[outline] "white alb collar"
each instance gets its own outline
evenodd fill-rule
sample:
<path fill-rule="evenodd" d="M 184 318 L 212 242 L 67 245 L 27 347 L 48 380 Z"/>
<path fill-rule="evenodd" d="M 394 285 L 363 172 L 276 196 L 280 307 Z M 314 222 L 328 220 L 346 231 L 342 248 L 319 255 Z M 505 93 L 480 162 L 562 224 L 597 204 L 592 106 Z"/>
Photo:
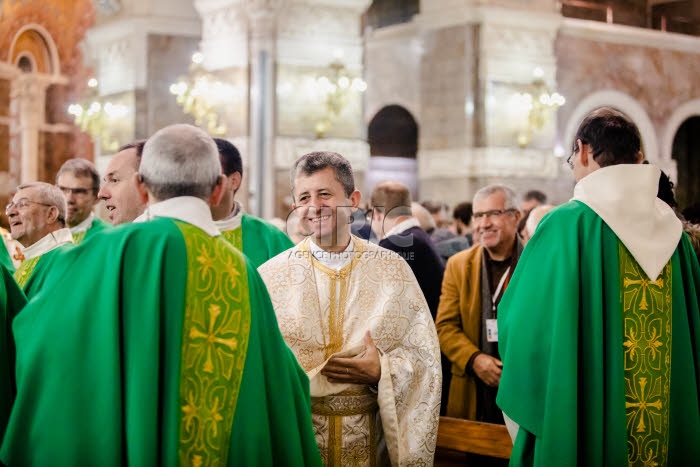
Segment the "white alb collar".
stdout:
<path fill-rule="evenodd" d="M 91 212 L 87 218 L 77 225 L 71 228 L 70 229 L 70 230 L 72 234 L 76 234 L 84 232 L 88 230 L 92 225 L 95 215 Z"/>
<path fill-rule="evenodd" d="M 242 218 L 244 211 L 242 207 L 239 203 L 234 201 L 234 208 L 231 214 L 227 218 L 216 221 L 214 221 L 218 228 L 221 232 L 233 230 L 237 229 L 241 226 Z"/>
<path fill-rule="evenodd" d="M 632 164 L 621 164 L 598 169 L 580 180 L 575 187 L 573 200 L 581 201 L 598 214 L 620 239 L 640 266 L 651 280 L 656 280 L 676 249 L 682 234 L 682 224 L 671 208 L 657 197 L 660 169 L 652 165 Z"/>
<path fill-rule="evenodd" d="M 323 249 L 319 246 L 309 237 L 309 245 L 311 253 L 314 257 L 317 260 L 327 267 L 337 271 L 346 266 L 352 259 L 354 252 L 354 241 L 351 235 L 350 242 L 344 251 L 337 253 L 329 252 Z"/>
<path fill-rule="evenodd" d="M 62 228 L 48 234 L 38 241 L 26 248 L 22 251 L 25 261 L 32 258 L 43 255 L 60 246 L 69 243 L 73 243 L 73 238 L 70 229 L 66 228 Z"/>
<path fill-rule="evenodd" d="M 210 236 L 217 236 L 221 234 L 211 216 L 210 208 L 208 204 L 199 198 L 187 196 L 173 198 L 153 204 L 147 207 L 143 214 L 134 220 L 134 222 L 145 222 L 157 217 L 164 217 L 176 219 L 198 227 Z"/>
<path fill-rule="evenodd" d="M 386 238 L 393 235 L 398 235 L 414 227 L 419 227 L 420 225 L 416 218 L 412 217 L 408 219 L 397 224 L 387 232 L 385 234 L 383 238 Z"/>

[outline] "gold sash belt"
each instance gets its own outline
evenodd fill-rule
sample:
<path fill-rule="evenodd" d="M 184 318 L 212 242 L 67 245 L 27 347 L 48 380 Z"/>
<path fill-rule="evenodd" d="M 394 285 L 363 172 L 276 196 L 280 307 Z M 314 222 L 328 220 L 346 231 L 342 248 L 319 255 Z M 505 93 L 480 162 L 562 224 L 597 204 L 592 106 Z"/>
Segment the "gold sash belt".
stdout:
<path fill-rule="evenodd" d="M 369 414 L 376 412 L 378 408 L 377 398 L 376 394 L 369 393 L 359 394 L 350 394 L 344 392 L 336 395 L 321 397 L 312 397 L 312 413 L 317 415 L 326 416 L 347 416 Z"/>

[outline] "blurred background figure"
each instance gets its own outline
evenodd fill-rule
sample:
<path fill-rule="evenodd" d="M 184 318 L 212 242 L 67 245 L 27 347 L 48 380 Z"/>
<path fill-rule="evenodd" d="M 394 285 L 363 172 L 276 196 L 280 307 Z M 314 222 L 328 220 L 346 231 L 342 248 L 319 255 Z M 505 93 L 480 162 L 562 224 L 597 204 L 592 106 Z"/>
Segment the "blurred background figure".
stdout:
<path fill-rule="evenodd" d="M 525 228 L 521 231 L 521 235 L 523 243 L 526 244 L 529 240 L 533 236 L 538 224 L 547 213 L 554 208 L 554 206 L 545 204 L 537 206 L 530 211 L 527 217 L 525 224 Z"/>
<path fill-rule="evenodd" d="M 537 190 L 531 190 L 526 192 L 522 198 L 520 205 L 520 210 L 525 214 L 530 211 L 537 206 L 545 204 L 547 201 L 547 195 L 541 191 Z"/>
<path fill-rule="evenodd" d="M 469 248 L 474 242 L 471 224 L 472 212 L 472 202 L 461 202 L 453 209 L 454 229 L 457 235 L 453 238 L 436 243 L 436 247 L 441 257 L 445 262 L 450 257 L 458 252 Z"/>

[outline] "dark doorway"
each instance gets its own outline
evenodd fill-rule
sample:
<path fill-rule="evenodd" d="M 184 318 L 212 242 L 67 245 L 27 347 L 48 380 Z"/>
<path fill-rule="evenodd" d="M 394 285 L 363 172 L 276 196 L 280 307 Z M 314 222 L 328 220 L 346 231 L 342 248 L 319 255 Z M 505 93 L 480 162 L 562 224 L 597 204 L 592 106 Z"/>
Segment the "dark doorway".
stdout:
<path fill-rule="evenodd" d="M 676 199 L 681 210 L 692 204 L 700 202 L 700 116 L 695 116 L 686 120 L 679 128 L 674 138 L 672 152 L 672 157 L 677 163 L 677 171 L 678 177 L 676 189 Z"/>
<path fill-rule="evenodd" d="M 415 159 L 417 154 L 418 138 L 418 126 L 411 113 L 403 107 L 398 105 L 390 105 L 382 108 L 371 120 L 368 127 L 368 140 L 371 156 L 396 157 Z"/>

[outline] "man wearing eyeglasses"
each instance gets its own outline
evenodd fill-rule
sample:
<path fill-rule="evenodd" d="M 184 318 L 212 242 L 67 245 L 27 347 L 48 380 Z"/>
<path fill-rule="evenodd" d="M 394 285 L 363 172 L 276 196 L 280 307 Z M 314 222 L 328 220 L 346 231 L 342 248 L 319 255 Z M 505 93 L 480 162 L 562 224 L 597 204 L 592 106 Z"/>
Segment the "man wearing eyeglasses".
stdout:
<path fill-rule="evenodd" d="M 95 216 L 92 211 L 99 200 L 97 196 L 100 186 L 100 177 L 93 163 L 85 159 L 79 158 L 67 160 L 60 168 L 56 176 L 56 184 L 64 194 L 67 204 L 67 210 L 66 221 L 76 244 L 82 242 L 86 237 L 106 228 L 109 224 Z"/>
<path fill-rule="evenodd" d="M 473 226 L 478 242 L 475 246 L 452 256 L 447 263 L 436 321 L 436 325 L 442 351 L 452 361 L 452 376 L 446 412 L 446 416 L 503 424 L 503 417 L 495 402 L 502 369 L 502 365 L 498 351 L 498 330 L 496 324 L 496 307 L 506 289 L 523 247 L 517 236 L 517 227 L 521 216 L 516 204 L 516 195 L 510 188 L 503 185 L 491 185 L 478 190 L 473 199 Z"/>
<path fill-rule="evenodd" d="M 6 214 L 9 220 L 12 238 L 22 244 L 24 248 L 22 252 L 24 259 L 15 273 L 15 278 L 28 296 L 32 295 L 36 287 L 32 279 L 37 271 L 50 263 L 49 257 L 59 252 L 58 247 L 73 243 L 73 239 L 69 229 L 65 228 L 66 202 L 62 192 L 56 187 L 50 184 L 42 182 L 34 182 L 20 185 L 17 190 L 11 202 L 6 206 Z"/>
<path fill-rule="evenodd" d="M 540 223 L 528 245 L 499 308 L 500 351 L 504 364 L 497 402 L 506 416 L 518 425 L 510 427 L 515 441 L 510 465 L 604 466 L 631 465 L 696 466 L 700 457 L 700 267 L 689 240 L 671 207 L 657 198 L 660 170 L 652 165 L 644 165 L 640 132 L 630 118 L 613 108 L 599 108 L 587 115 L 576 132 L 574 151 L 570 159 L 576 182 L 573 199 L 550 212 Z"/>

